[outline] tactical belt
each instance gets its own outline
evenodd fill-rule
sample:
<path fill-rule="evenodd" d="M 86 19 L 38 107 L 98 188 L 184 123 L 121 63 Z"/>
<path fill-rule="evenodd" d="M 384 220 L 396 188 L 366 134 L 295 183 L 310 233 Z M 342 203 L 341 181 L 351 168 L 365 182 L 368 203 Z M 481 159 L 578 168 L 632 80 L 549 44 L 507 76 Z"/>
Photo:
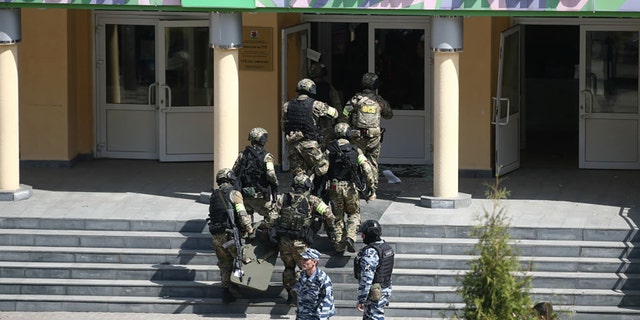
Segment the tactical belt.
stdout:
<path fill-rule="evenodd" d="M 381 135 L 381 129 L 379 128 L 356 128 L 358 129 L 355 129 L 359 131 L 361 136 L 366 137 L 376 137 Z"/>
<path fill-rule="evenodd" d="M 343 181 L 335 179 L 332 179 L 330 183 L 330 187 L 332 190 L 336 190 L 339 186 L 345 187 L 349 186 L 350 182 L 348 181 Z"/>

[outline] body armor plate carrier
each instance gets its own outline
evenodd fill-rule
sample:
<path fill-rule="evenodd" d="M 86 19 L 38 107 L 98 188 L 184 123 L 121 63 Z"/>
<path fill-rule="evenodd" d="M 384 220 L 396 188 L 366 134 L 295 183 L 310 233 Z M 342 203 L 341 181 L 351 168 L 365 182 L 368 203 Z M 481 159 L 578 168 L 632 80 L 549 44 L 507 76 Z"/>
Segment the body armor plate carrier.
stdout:
<path fill-rule="evenodd" d="M 358 154 L 357 147 L 348 143 L 338 146 L 340 150 L 335 150 L 335 144 L 332 143 L 328 149 L 330 151 L 329 158 L 330 163 L 328 173 L 329 179 L 336 179 L 342 181 L 349 181 L 356 182 L 355 179 L 360 179 L 360 176 L 353 176 L 353 173 L 359 173 L 358 160 Z M 344 153 L 344 157 L 341 157 L 340 152 Z"/>
<path fill-rule="evenodd" d="M 301 101 L 296 99 L 290 101 L 287 108 L 285 127 L 285 133 L 298 131 L 302 132 L 306 140 L 319 140 L 320 136 L 319 129 L 315 122 L 313 112 L 313 105 L 315 100 L 311 98 L 306 99 Z"/>
<path fill-rule="evenodd" d="M 224 188 L 214 190 L 210 198 L 209 215 L 209 229 L 212 234 L 217 234 L 225 232 L 227 229 L 231 228 L 231 225 L 227 211 L 227 208 L 231 208 L 233 206 L 230 202 L 230 194 L 233 188 L 230 184 Z"/>
<path fill-rule="evenodd" d="M 250 198 L 257 198 L 261 197 L 265 199 L 269 199 L 271 192 L 270 185 L 267 179 L 266 170 L 264 160 L 267 153 L 263 148 L 257 148 L 249 146 L 245 148 L 242 156 L 238 174 L 240 182 L 240 186 L 243 196 Z"/>
<path fill-rule="evenodd" d="M 381 115 L 380 104 L 377 102 L 375 93 L 362 93 L 358 96 L 358 100 L 356 110 L 354 117 L 352 126 L 359 129 L 370 128 L 376 128 L 380 126 L 380 121 Z"/>
<path fill-rule="evenodd" d="M 354 263 L 354 276 L 359 280 L 361 271 L 360 268 L 360 264 L 362 257 L 362 253 L 368 248 L 374 248 L 378 254 L 379 262 L 374 276 L 373 283 L 380 283 L 382 288 L 388 288 L 391 284 L 391 276 L 393 271 L 394 261 L 394 252 L 390 245 L 385 242 L 378 242 L 367 245 L 356 257 Z"/>
<path fill-rule="evenodd" d="M 283 195 L 283 205 L 278 222 L 278 228 L 289 231 L 301 231 L 310 227 L 311 223 L 311 208 L 305 194 L 287 193 Z"/>

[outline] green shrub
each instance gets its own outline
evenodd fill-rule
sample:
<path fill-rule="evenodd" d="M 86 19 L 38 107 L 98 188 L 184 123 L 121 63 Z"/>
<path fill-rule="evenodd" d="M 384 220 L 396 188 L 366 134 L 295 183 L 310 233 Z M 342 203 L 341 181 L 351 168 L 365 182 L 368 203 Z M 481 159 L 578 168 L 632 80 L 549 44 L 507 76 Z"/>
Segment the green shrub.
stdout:
<path fill-rule="evenodd" d="M 521 271 L 516 250 L 510 246 L 509 224 L 505 210 L 500 201 L 506 199 L 510 192 L 504 188 L 500 187 L 500 181 L 497 177 L 494 185 L 489 185 L 486 194 L 487 198 L 494 200 L 492 211 L 485 210 L 480 224 L 473 228 L 472 236 L 479 239 L 474 248 L 474 254 L 478 255 L 477 259 L 471 262 L 471 269 L 461 280 L 461 285 L 458 289 L 458 293 L 462 296 L 464 304 L 462 318 L 469 320 L 505 320 L 514 319 L 523 320 L 538 319 L 533 307 L 533 303 L 529 293 L 532 279 Z"/>

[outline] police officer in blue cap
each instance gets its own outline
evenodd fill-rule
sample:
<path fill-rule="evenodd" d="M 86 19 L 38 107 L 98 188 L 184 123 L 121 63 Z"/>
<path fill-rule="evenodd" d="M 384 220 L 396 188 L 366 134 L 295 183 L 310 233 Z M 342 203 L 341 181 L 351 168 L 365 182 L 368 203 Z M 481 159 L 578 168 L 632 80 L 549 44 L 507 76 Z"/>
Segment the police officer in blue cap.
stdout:
<path fill-rule="evenodd" d="M 301 266 L 302 271 L 299 273 L 296 287 L 297 295 L 297 299 L 296 320 L 323 320 L 328 319 L 335 314 L 334 297 L 333 295 L 332 282 L 328 275 L 322 270 L 317 267 L 321 254 L 316 249 L 308 248 L 301 253 Z"/>

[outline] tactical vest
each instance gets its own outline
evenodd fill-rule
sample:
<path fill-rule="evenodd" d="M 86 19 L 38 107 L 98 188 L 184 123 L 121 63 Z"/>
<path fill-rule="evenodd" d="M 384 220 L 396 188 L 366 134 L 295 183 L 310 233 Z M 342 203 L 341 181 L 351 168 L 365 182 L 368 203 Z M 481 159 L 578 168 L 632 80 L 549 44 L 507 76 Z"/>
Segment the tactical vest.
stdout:
<path fill-rule="evenodd" d="M 230 200 L 230 194 L 233 189 L 232 185 L 226 185 L 225 187 L 214 190 L 210 198 L 209 215 L 209 220 L 210 230 L 212 234 L 216 234 L 225 232 L 225 230 L 231 228 L 231 225 L 227 211 L 227 208 L 233 208 L 233 205 Z"/>
<path fill-rule="evenodd" d="M 381 114 L 380 105 L 376 100 L 377 96 L 373 91 L 369 93 L 362 93 L 358 94 L 357 98 L 357 102 L 355 106 L 355 113 L 353 117 L 352 126 L 354 128 L 362 129 L 367 128 L 378 128 L 380 125 Z"/>
<path fill-rule="evenodd" d="M 354 275 L 359 281 L 361 272 L 360 268 L 360 264 L 362 257 L 362 253 L 368 248 L 374 248 L 378 254 L 379 260 L 374 276 L 373 283 L 380 283 L 382 288 L 388 288 L 391 284 L 391 276 L 393 271 L 394 261 L 394 252 L 391 246 L 385 242 L 376 242 L 368 245 L 360 251 L 354 260 Z"/>
<path fill-rule="evenodd" d="M 267 174 L 264 160 L 267 153 L 265 149 L 256 147 L 247 146 L 243 152 L 238 173 L 241 191 L 245 197 L 251 197 L 268 199 L 270 195 L 270 185 L 267 178 Z"/>
<path fill-rule="evenodd" d="M 278 228 L 288 231 L 295 231 L 293 232 L 303 231 L 311 226 L 311 214 L 312 210 L 306 194 L 285 193 L 283 196 L 283 204 L 278 221 Z"/>
<path fill-rule="evenodd" d="M 360 179 L 359 175 L 354 177 L 352 173 L 358 173 L 358 154 L 357 147 L 348 143 L 338 146 L 339 150 L 334 149 L 337 143 L 332 142 L 328 149 L 330 151 L 329 156 L 330 166 L 329 164 L 328 177 L 330 179 L 336 179 L 342 181 L 355 181 L 352 179 Z M 345 158 L 340 155 L 340 151 L 344 154 Z"/>
<path fill-rule="evenodd" d="M 301 101 L 296 99 L 290 100 L 287 108 L 287 112 L 285 116 L 285 133 L 299 131 L 303 133 L 306 140 L 318 140 L 320 136 L 319 129 L 314 120 L 313 105 L 315 100 L 311 98 L 306 99 Z"/>

